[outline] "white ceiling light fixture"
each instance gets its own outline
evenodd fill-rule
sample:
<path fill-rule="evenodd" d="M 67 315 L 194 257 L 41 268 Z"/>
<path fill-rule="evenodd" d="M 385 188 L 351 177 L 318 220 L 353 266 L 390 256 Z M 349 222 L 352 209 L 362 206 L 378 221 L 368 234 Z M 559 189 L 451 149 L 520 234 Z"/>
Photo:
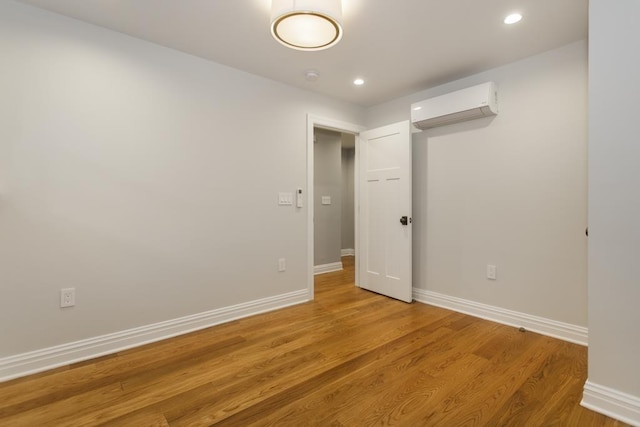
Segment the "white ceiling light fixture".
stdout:
<path fill-rule="evenodd" d="M 364 80 L 361 78 L 356 78 L 353 82 L 354 85 L 360 86 L 364 84 Z"/>
<path fill-rule="evenodd" d="M 518 13 L 514 13 L 509 15 L 504 19 L 504 23 L 507 24 L 514 24 L 518 22 L 522 19 L 522 15 Z"/>
<path fill-rule="evenodd" d="M 271 13 L 271 32 L 275 39 L 282 44 L 290 48 L 307 51 L 323 50 L 333 46 L 339 42 L 343 35 L 342 24 L 342 7 L 341 0 L 272 0 Z"/>

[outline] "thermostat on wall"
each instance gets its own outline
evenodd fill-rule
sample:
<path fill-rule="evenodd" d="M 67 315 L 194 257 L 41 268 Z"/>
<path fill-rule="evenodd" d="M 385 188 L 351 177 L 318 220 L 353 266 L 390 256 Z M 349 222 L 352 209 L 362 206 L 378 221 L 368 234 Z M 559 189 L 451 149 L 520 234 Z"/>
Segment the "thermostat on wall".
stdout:
<path fill-rule="evenodd" d="M 302 188 L 298 188 L 296 192 L 296 205 L 298 208 L 302 208 L 303 206 L 303 199 Z"/>

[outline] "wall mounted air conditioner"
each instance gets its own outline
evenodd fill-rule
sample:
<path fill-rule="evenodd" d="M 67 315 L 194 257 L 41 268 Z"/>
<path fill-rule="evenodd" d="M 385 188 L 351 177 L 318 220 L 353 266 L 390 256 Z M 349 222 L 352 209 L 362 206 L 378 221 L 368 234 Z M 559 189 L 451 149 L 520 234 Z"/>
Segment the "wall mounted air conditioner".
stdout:
<path fill-rule="evenodd" d="M 498 115 L 497 90 L 495 83 L 488 82 L 482 84 L 425 100 L 411 105 L 411 117 L 413 125 L 419 129 L 426 129 L 484 117 Z"/>

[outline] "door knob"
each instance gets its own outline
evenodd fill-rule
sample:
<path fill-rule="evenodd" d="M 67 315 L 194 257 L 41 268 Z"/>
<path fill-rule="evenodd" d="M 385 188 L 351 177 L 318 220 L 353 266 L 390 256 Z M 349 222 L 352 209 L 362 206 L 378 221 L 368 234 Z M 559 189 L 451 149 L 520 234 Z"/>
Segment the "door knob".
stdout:
<path fill-rule="evenodd" d="M 405 226 L 408 224 L 408 220 L 409 221 L 407 216 L 402 216 L 400 219 L 400 223 Z"/>

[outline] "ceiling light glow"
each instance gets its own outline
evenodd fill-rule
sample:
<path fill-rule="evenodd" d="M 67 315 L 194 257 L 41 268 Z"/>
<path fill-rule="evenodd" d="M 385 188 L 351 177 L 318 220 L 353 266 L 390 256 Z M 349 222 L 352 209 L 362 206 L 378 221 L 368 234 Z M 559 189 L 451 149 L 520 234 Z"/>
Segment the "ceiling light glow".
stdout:
<path fill-rule="evenodd" d="M 514 13 L 509 15 L 504 19 L 504 23 L 507 24 L 513 24 L 518 22 L 522 19 L 522 15 L 518 13 Z"/>
<path fill-rule="evenodd" d="M 359 86 L 364 84 L 364 80 L 360 78 L 358 78 L 353 81 L 353 84 Z"/>

